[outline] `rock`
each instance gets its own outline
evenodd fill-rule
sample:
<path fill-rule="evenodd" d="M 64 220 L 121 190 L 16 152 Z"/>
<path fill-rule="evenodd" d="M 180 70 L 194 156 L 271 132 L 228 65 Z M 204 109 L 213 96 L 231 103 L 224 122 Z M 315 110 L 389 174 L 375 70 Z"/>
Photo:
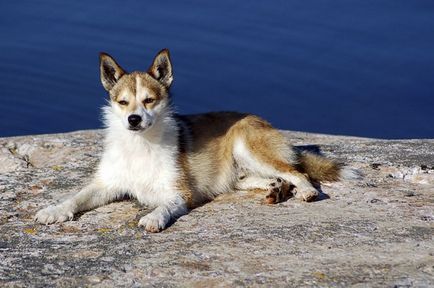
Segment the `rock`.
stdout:
<path fill-rule="evenodd" d="M 73 221 L 49 226 L 37 225 L 31 218 L 41 208 L 59 201 L 78 191 L 91 178 L 102 150 L 102 131 L 81 131 L 72 133 L 6 138 L 0 138 L 0 287 L 57 286 L 89 286 L 106 287 L 129 286 L 355 286 L 406 286 L 426 287 L 434 285 L 434 140 L 381 140 L 291 132 L 284 132 L 293 143 L 301 149 L 319 150 L 326 155 L 347 163 L 363 172 L 365 179 L 322 184 L 320 201 L 305 204 L 292 199 L 276 205 L 261 204 L 265 194 L 261 192 L 242 192 L 223 195 L 182 217 L 166 230 L 158 234 L 147 234 L 137 226 L 138 219 L 149 211 L 133 200 L 120 201 L 77 216 Z"/>

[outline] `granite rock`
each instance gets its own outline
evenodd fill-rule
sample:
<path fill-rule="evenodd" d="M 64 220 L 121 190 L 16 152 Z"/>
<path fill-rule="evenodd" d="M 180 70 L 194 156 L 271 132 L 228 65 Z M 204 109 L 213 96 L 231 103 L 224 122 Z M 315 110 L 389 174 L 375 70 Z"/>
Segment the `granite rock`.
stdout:
<path fill-rule="evenodd" d="M 47 226 L 34 223 L 32 218 L 37 210 L 58 202 L 76 192 L 90 180 L 102 151 L 102 131 L 94 130 L 61 134 L 0 138 L 0 287 L 51 287 L 92 286 L 99 287 L 174 286 L 202 287 L 225 286 L 348 286 L 433 287 L 434 280 L 434 140 L 381 140 L 292 132 L 284 132 L 299 149 L 315 150 L 361 170 L 365 176 L 362 180 L 322 184 L 319 201 L 304 203 L 292 199 L 276 205 L 263 205 L 264 192 L 241 192 L 226 194 L 192 211 L 179 219 L 165 231 L 150 235 L 137 226 L 138 220 L 149 211 L 133 200 L 123 200 L 77 216 L 73 221 Z"/>

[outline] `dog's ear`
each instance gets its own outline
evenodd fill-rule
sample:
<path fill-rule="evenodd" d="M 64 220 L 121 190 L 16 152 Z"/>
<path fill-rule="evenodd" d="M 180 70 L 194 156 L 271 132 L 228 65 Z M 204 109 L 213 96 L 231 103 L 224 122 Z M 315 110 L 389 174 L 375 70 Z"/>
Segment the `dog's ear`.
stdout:
<path fill-rule="evenodd" d="M 102 84 L 104 87 L 106 91 L 110 91 L 119 79 L 126 73 L 118 63 L 109 55 L 107 53 L 101 52 L 100 55 L 100 76 Z"/>
<path fill-rule="evenodd" d="M 161 83 L 168 88 L 169 88 L 173 80 L 172 63 L 171 65 L 169 50 L 167 49 L 163 49 L 158 53 L 154 59 L 153 63 L 149 69 L 148 70 L 148 74 L 150 74 L 153 78 L 157 80 Z"/>

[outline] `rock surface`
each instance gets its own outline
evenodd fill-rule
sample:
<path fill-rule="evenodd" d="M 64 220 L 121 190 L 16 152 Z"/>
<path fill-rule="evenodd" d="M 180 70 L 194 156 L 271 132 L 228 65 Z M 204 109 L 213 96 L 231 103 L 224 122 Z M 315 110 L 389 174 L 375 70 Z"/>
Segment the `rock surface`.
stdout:
<path fill-rule="evenodd" d="M 39 208 L 55 203 L 76 192 L 90 179 L 102 150 L 102 131 L 82 131 L 73 133 L 7 138 L 0 138 L 0 287 L 94 286 L 98 287 L 163 286 L 211 287 L 216 286 L 356 286 L 425 287 L 434 286 L 434 140 L 389 141 L 291 132 L 285 132 L 294 144 L 309 149 L 319 149 L 326 155 L 336 158 L 362 170 L 365 175 L 364 179 L 322 185 L 322 197 L 314 203 L 301 203 L 294 199 L 273 206 L 260 203 L 265 193 L 241 192 L 225 195 L 192 211 L 160 234 L 148 234 L 136 226 L 138 219 L 148 212 L 146 207 L 141 207 L 133 200 L 120 201 L 83 214 L 70 222 L 47 226 L 35 224 L 31 218 Z"/>

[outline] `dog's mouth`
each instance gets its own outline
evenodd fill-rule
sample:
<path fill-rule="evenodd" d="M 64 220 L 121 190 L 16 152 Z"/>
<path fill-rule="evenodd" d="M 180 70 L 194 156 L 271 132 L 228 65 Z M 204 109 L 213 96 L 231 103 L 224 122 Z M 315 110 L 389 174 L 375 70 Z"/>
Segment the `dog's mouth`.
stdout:
<path fill-rule="evenodd" d="M 127 130 L 135 132 L 135 133 L 144 131 L 149 129 L 149 128 L 156 122 L 149 119 L 144 119 L 139 122 L 140 123 L 136 123 L 129 121 L 127 121 L 127 125 L 124 126 Z"/>
<path fill-rule="evenodd" d="M 151 124 L 147 125 L 145 126 L 147 127 L 140 126 L 142 125 L 136 126 L 130 126 L 129 125 L 128 130 L 136 132 L 144 131 L 148 129 L 153 125 Z"/>

